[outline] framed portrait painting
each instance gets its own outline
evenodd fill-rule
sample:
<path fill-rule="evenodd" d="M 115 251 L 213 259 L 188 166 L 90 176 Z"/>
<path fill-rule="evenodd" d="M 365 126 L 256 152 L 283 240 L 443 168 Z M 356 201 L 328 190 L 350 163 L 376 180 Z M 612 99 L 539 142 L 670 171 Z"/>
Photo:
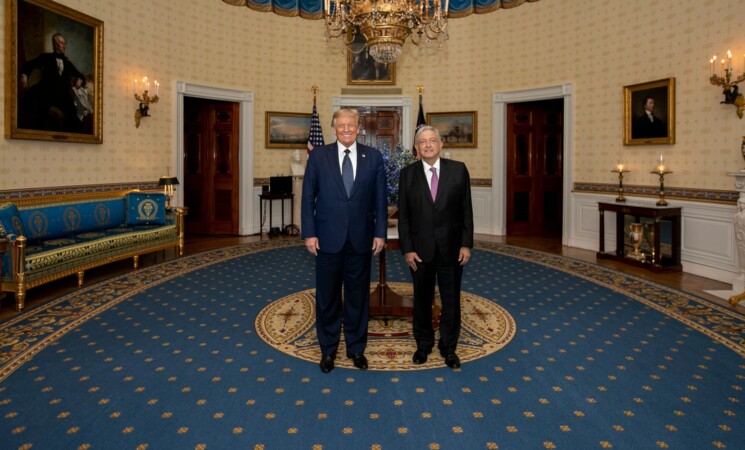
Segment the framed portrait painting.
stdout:
<path fill-rule="evenodd" d="M 265 144 L 266 148 L 280 149 L 295 149 L 306 148 L 309 137 L 311 121 L 311 113 L 298 113 L 276 112 L 267 111 L 265 114 Z"/>
<path fill-rule="evenodd" d="M 103 73 L 103 22 L 66 6 L 47 0 L 6 0 L 6 79 L 5 138 L 84 143 L 102 143 Z"/>
<path fill-rule="evenodd" d="M 375 61 L 369 53 L 364 36 L 360 33 L 358 28 L 354 40 L 347 50 L 347 83 L 350 85 L 391 85 L 395 84 L 395 63 L 385 64 Z"/>
<path fill-rule="evenodd" d="M 477 114 L 474 110 L 469 112 L 458 112 L 426 113 L 426 123 L 439 131 L 443 141 L 443 148 L 473 148 L 477 147 Z"/>
<path fill-rule="evenodd" d="M 649 82 L 637 84 L 624 87 L 624 145 L 669 144 L 675 144 L 675 78 L 668 78 Z"/>

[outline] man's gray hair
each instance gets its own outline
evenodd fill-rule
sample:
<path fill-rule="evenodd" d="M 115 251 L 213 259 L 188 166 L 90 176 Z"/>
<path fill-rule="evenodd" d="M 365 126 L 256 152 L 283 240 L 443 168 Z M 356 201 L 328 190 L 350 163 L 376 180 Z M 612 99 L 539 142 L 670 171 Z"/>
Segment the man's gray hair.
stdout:
<path fill-rule="evenodd" d="M 436 135 L 436 136 L 439 141 L 443 141 L 442 140 L 439 130 L 436 128 L 428 125 L 424 125 L 420 127 L 419 127 L 416 132 L 414 141 L 416 145 L 418 141 L 421 134 L 427 131 L 433 131 Z"/>

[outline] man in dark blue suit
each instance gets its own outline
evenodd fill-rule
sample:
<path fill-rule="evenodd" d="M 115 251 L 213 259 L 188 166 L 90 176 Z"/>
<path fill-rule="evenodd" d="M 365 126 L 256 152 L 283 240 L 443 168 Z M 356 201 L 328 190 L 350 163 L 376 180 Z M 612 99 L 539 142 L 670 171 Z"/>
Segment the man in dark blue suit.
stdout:
<path fill-rule="evenodd" d="M 413 322 L 413 332 L 417 347 L 412 359 L 415 364 L 424 364 L 435 343 L 435 335 L 432 324 L 432 303 L 436 280 L 439 287 L 442 309 L 440 321 L 438 348 L 447 366 L 456 369 L 461 365 L 456 352 L 461 326 L 460 295 L 463 266 L 470 260 L 474 229 L 469 172 L 462 162 L 439 158 L 443 144 L 438 130 L 430 126 L 423 126 L 417 130 L 415 137 L 415 147 L 421 159 L 402 170 L 399 185 L 399 216 L 398 223 L 400 247 L 412 274 L 414 291 Z"/>
<path fill-rule="evenodd" d="M 351 358 L 355 367 L 364 370 L 369 366 L 364 353 L 367 341 L 370 288 L 371 258 L 383 249 L 387 232 L 387 207 L 386 176 L 382 156 L 379 151 L 356 142 L 359 126 L 359 112 L 352 109 L 340 109 L 334 114 L 332 125 L 337 141 L 331 144 L 316 148 L 310 153 L 304 176 L 301 205 L 302 237 L 309 252 L 316 256 L 316 329 L 322 356 L 319 367 L 324 374 L 332 371 L 343 325 L 347 357 Z M 342 303 L 342 285 L 344 296 Z"/>

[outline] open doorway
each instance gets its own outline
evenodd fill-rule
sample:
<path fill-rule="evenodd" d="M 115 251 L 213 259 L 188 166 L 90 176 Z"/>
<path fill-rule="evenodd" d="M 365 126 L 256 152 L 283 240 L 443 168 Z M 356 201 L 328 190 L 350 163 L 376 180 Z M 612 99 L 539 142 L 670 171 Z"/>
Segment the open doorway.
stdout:
<path fill-rule="evenodd" d="M 391 107 L 381 106 L 350 106 L 350 108 L 356 109 L 360 114 L 360 128 L 357 140 L 358 142 L 380 150 L 393 148 L 401 142 L 402 136 L 401 124 L 402 108 L 395 106 Z"/>

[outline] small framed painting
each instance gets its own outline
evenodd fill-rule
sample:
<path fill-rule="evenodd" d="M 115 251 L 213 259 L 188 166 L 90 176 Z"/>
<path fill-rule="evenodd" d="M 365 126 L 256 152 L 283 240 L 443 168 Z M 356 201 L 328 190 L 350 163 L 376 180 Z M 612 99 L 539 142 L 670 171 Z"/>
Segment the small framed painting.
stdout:
<path fill-rule="evenodd" d="M 391 85 L 395 84 L 395 63 L 385 64 L 375 61 L 369 53 L 366 43 L 365 37 L 360 33 L 358 28 L 353 42 L 347 50 L 347 83 L 350 85 Z"/>
<path fill-rule="evenodd" d="M 266 148 L 281 149 L 295 149 L 306 148 L 310 132 L 311 114 L 307 113 L 297 113 L 275 112 L 267 111 L 265 115 L 265 144 Z"/>
<path fill-rule="evenodd" d="M 669 144 L 675 144 L 675 78 L 668 78 L 649 82 L 637 84 L 624 87 L 624 145 Z"/>
<path fill-rule="evenodd" d="M 437 129 L 440 133 L 443 143 L 443 148 L 473 148 L 477 147 L 477 114 L 474 110 L 467 112 L 457 112 L 427 113 L 427 124 Z"/>

